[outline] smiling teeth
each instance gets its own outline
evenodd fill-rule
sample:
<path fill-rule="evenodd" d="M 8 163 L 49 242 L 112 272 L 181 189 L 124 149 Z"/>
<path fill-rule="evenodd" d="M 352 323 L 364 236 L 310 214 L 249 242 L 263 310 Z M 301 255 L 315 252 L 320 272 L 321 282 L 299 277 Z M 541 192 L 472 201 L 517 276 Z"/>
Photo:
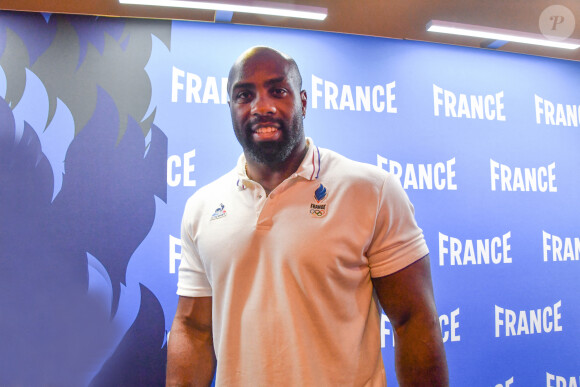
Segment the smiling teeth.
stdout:
<path fill-rule="evenodd" d="M 256 130 L 256 133 L 260 133 L 258 134 L 265 133 L 271 133 L 276 131 L 277 129 L 273 127 L 261 127 Z"/>

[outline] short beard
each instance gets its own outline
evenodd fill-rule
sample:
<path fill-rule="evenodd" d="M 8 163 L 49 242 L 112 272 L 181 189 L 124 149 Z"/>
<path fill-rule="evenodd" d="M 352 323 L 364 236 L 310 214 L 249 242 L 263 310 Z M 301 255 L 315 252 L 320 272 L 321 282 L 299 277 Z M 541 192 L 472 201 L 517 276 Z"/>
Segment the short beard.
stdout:
<path fill-rule="evenodd" d="M 282 141 L 261 142 L 257 143 L 252 140 L 252 131 L 249 127 L 245 129 L 243 138 L 237 136 L 246 156 L 259 163 L 274 167 L 285 162 L 303 139 L 303 124 L 300 116 L 297 116 L 292 123 L 292 128 L 288 128 L 284 126 L 280 127 L 283 136 Z"/>

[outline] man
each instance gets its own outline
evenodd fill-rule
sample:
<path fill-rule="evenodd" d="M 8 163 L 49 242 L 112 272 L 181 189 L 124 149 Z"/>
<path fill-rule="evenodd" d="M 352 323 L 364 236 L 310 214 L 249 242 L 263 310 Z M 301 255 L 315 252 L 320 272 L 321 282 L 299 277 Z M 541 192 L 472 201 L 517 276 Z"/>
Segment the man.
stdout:
<path fill-rule="evenodd" d="M 301 88 L 301 77 L 294 59 L 268 47 L 254 47 L 243 53 L 233 65 L 227 82 L 234 132 L 244 151 L 235 169 L 197 192 L 187 201 L 182 224 L 182 255 L 178 286 L 179 302 L 169 341 L 167 386 L 210 385 L 217 363 L 216 386 L 384 386 L 386 382 L 381 354 L 379 329 L 380 317 L 373 295 L 373 290 L 394 327 L 397 377 L 402 386 L 447 386 L 447 367 L 432 290 L 428 252 L 422 233 L 415 223 L 412 207 L 397 178 L 376 167 L 348 160 L 332 151 L 320 149 L 304 135 L 303 124 L 308 96 Z"/>

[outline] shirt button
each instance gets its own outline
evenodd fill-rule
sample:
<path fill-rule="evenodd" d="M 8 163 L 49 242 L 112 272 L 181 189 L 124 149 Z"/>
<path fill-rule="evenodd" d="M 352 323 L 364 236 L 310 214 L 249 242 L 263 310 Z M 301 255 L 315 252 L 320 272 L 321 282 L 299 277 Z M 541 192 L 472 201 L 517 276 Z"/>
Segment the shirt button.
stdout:
<path fill-rule="evenodd" d="M 258 195 L 258 198 L 261 199 L 262 197 L 262 195 Z"/>

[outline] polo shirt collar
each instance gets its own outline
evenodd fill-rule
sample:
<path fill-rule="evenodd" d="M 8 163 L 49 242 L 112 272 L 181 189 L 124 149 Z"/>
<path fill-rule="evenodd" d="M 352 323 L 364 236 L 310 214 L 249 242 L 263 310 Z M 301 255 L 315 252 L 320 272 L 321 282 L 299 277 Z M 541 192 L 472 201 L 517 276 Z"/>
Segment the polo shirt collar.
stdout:
<path fill-rule="evenodd" d="M 302 162 L 299 167 L 295 173 L 296 176 L 300 176 L 308 180 L 314 180 L 318 178 L 320 171 L 320 157 L 321 159 L 319 148 L 315 146 L 314 142 L 311 138 L 307 137 L 306 140 L 308 145 L 308 149 L 306 154 Z"/>
<path fill-rule="evenodd" d="M 320 152 L 318 147 L 316 147 L 312 139 L 307 136 L 306 141 L 308 147 L 307 152 L 302 162 L 292 177 L 300 176 L 308 180 L 314 180 L 318 178 L 320 171 Z M 236 170 L 238 177 L 238 185 L 245 180 L 249 180 L 246 171 L 246 159 L 244 154 L 242 153 L 238 159 Z"/>

